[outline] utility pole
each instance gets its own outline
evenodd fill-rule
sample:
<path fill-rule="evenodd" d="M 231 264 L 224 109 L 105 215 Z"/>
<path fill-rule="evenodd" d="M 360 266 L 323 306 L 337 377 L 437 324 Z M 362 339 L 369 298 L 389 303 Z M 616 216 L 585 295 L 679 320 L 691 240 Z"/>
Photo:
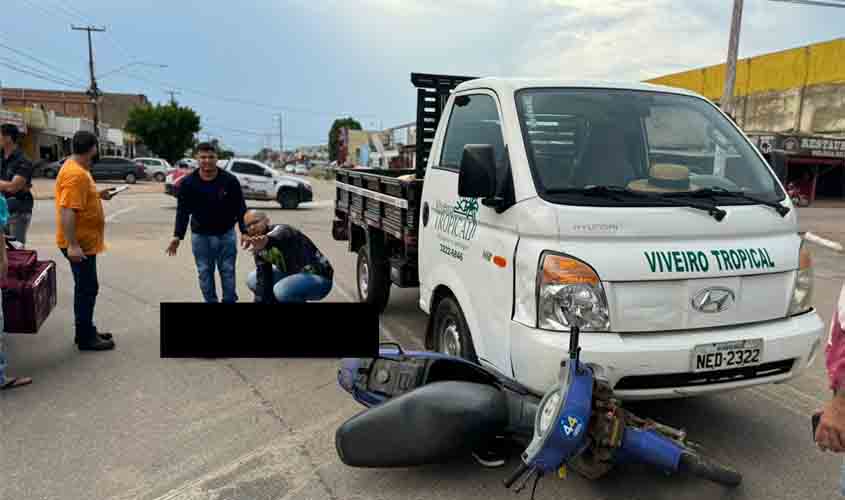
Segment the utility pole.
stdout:
<path fill-rule="evenodd" d="M 88 36 L 89 59 L 90 87 L 87 93 L 91 98 L 94 105 L 94 123 L 95 135 L 100 138 L 99 121 L 99 97 L 102 95 L 97 85 L 94 70 L 94 64 L 91 32 L 105 32 L 106 28 L 96 28 L 92 26 L 82 27 L 78 27 L 71 25 L 72 30 L 82 31 L 86 31 Z"/>
<path fill-rule="evenodd" d="M 732 17 L 725 82 L 724 87 L 721 106 L 723 111 L 729 115 L 734 116 L 734 90 L 736 78 L 736 66 L 742 13 L 743 9 L 743 0 L 734 0 L 733 12 Z"/>
<path fill-rule="evenodd" d="M 171 96 L 171 100 L 170 98 L 171 105 L 175 106 L 176 104 L 175 98 L 175 94 L 179 94 L 179 92 L 170 90 L 165 92 Z"/>
<path fill-rule="evenodd" d="M 279 131 L 280 151 L 280 155 L 282 154 L 284 150 L 283 129 L 283 113 L 279 113 L 275 115 L 279 122 Z"/>

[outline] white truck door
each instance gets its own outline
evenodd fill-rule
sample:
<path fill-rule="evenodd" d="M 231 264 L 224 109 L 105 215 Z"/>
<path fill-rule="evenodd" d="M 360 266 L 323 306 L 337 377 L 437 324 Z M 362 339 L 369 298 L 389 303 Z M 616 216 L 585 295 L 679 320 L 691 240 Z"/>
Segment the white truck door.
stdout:
<path fill-rule="evenodd" d="M 443 115 L 448 122 L 440 146 L 431 152 L 435 157 L 425 178 L 423 204 L 428 204 L 429 216 L 420 236 L 421 293 L 431 294 L 438 285 L 446 285 L 456 297 L 471 333 L 475 350 L 480 359 L 488 362 L 504 373 L 510 373 L 508 326 L 513 308 L 513 257 L 517 239 L 513 210 L 500 214 L 493 208 L 484 206 L 479 199 L 459 198 L 458 193 L 459 170 L 464 147 L 468 144 L 489 144 L 494 147 L 496 160 L 500 167 L 507 161 L 500 109 L 497 96 L 490 91 L 472 90 L 456 95 L 448 116 Z M 436 346 L 444 346 L 437 336 L 449 337 L 448 325 L 438 328 L 437 310 L 431 309 Z"/>

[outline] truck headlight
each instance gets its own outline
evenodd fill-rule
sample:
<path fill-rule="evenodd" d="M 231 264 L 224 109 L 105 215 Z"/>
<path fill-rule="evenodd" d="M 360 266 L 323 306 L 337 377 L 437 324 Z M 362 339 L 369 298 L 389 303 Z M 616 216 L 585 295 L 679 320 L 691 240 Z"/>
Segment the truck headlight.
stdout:
<path fill-rule="evenodd" d="M 578 318 L 579 326 L 586 331 L 608 331 L 610 327 L 610 315 L 605 291 L 600 279 L 590 266 L 577 259 L 547 252 L 542 255 L 542 265 L 539 271 L 538 280 L 538 328 L 565 332 L 571 325 L 564 311 L 568 312 L 568 316 Z"/>
<path fill-rule="evenodd" d="M 788 314 L 791 316 L 807 312 L 812 309 L 812 294 L 814 285 L 813 266 L 810 251 L 802 240 L 800 249 L 799 266 L 794 286 Z"/>

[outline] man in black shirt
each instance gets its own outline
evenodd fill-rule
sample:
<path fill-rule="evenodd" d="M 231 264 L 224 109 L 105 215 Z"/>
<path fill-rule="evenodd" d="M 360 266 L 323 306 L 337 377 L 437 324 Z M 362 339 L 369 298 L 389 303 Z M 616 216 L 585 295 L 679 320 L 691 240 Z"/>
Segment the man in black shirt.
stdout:
<path fill-rule="evenodd" d="M 249 274 L 247 285 L 255 294 L 255 301 L 264 303 L 317 301 L 326 297 L 333 287 L 333 269 L 328 260 L 308 237 L 290 225 L 272 225 L 265 213 L 250 211 L 244 216 L 249 235 L 248 243 L 255 256 L 256 270 Z"/>
<path fill-rule="evenodd" d="M 8 235 L 25 245 L 27 232 L 31 221 L 34 203 L 34 199 L 31 193 L 31 182 L 33 170 L 32 164 L 18 147 L 17 142 L 20 134 L 18 128 L 12 124 L 3 124 L 0 128 L 0 146 L 2 146 L 2 155 L 0 155 L 0 191 L 5 195 L 10 215 L 7 229 Z"/>
<path fill-rule="evenodd" d="M 215 284 L 215 267 L 219 269 L 222 288 L 222 302 L 237 302 L 235 271 L 237 248 L 234 226 L 238 224 L 242 238 L 247 234 L 243 218 L 246 211 L 246 204 L 239 181 L 234 175 L 218 167 L 216 149 L 210 143 L 200 143 L 197 155 L 199 167 L 182 181 L 179 191 L 174 236 L 166 251 L 171 256 L 175 255 L 181 241 L 185 236 L 190 219 L 192 249 L 198 271 L 200 288 L 205 301 L 211 303 L 218 302 Z"/>

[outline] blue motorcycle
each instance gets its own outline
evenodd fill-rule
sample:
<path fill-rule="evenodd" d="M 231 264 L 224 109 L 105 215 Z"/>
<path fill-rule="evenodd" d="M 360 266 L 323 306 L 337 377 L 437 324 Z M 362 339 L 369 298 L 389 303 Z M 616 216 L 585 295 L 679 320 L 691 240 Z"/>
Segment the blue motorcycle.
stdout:
<path fill-rule="evenodd" d="M 349 358 L 342 360 L 338 375 L 339 385 L 367 408 L 342 424 L 336 431 L 336 448 L 342 463 L 354 467 L 407 467 L 439 463 L 468 454 L 495 439 L 507 438 L 523 447 L 520 465 L 504 483 L 509 489 L 521 478 L 518 492 L 534 477 L 534 489 L 542 475 L 553 473 L 562 477 L 570 469 L 590 479 L 598 479 L 620 463 L 647 463 L 666 473 L 687 473 L 731 487 L 739 485 L 743 477 L 737 472 L 702 455 L 700 446 L 687 440 L 686 432 L 647 419 L 639 418 L 623 408 L 607 383 L 594 377 L 593 370 L 580 361 L 579 331 L 576 325 L 570 335 L 569 358 L 561 361 L 558 383 L 544 394 L 538 394 L 499 372 L 458 358 L 430 352 L 405 352 L 397 344 L 382 344 L 377 358 Z"/>

